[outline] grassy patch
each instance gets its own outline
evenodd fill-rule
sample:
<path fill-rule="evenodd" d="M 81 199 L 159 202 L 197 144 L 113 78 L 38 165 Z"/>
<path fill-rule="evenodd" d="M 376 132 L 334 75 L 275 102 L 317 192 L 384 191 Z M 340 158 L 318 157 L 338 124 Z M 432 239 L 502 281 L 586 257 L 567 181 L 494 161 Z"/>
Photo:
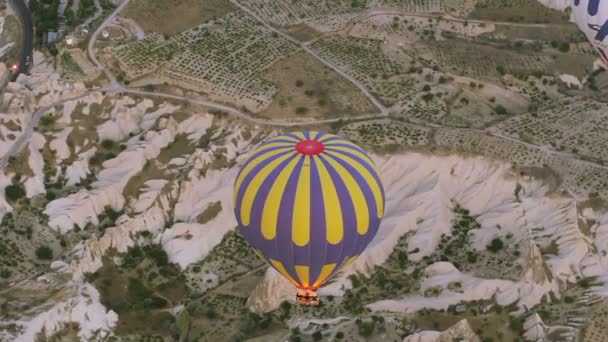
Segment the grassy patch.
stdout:
<path fill-rule="evenodd" d="M 122 15 L 133 19 L 147 32 L 157 32 L 165 34 L 172 35 L 203 23 L 220 17 L 234 10 L 234 8 L 227 0 L 207 0 L 203 1 L 191 0 L 175 0 L 170 2 L 159 0 L 136 0 L 130 2 Z M 168 20 L 168 18 L 176 18 L 172 20 Z"/>
<path fill-rule="evenodd" d="M 511 22 L 534 23 L 568 23 L 568 15 L 562 12 L 543 6 L 540 2 L 527 0 L 483 0 L 477 3 L 474 10 L 469 17 L 473 19 Z"/>

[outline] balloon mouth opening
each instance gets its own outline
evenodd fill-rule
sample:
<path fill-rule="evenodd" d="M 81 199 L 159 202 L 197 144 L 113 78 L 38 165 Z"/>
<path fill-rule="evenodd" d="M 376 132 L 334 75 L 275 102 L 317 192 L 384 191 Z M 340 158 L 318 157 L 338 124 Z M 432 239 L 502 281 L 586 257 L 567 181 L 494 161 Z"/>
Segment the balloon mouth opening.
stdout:
<path fill-rule="evenodd" d="M 299 142 L 298 142 L 295 147 L 298 152 L 305 155 L 317 155 L 321 153 L 325 150 L 325 148 L 324 144 L 316 140 L 304 140 Z"/>
<path fill-rule="evenodd" d="M 298 292 L 302 292 L 300 291 L 307 292 L 314 292 L 318 291 L 319 287 L 306 287 L 296 286 L 296 287 L 298 290 Z"/>

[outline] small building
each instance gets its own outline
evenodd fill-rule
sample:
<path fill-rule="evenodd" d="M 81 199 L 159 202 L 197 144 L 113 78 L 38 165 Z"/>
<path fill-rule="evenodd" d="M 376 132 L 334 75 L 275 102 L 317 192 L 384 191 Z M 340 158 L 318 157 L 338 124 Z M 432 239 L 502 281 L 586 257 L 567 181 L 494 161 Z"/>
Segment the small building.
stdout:
<path fill-rule="evenodd" d="M 48 45 L 55 43 L 57 39 L 58 35 L 58 33 L 56 32 L 46 32 L 44 33 L 43 34 L 43 44 Z"/>
<path fill-rule="evenodd" d="M 460 305 L 455 307 L 455 312 L 458 313 L 462 313 L 466 311 L 466 305 Z"/>
<path fill-rule="evenodd" d="M 76 43 L 77 42 L 75 37 L 70 35 L 68 35 L 65 40 L 66 44 L 69 46 L 74 46 Z"/>

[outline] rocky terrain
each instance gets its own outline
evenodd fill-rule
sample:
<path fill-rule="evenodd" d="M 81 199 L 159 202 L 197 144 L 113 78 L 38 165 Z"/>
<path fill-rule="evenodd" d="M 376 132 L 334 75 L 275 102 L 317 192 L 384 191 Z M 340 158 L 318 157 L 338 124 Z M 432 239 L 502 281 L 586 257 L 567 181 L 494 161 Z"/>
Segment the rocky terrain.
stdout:
<path fill-rule="evenodd" d="M 98 29 L 88 51 L 60 44 L 57 57 L 44 50 L 35 52 L 32 71 L 1 88 L 0 104 L 0 341 L 409 341 L 600 341 L 607 335 L 605 317 L 608 274 L 608 181 L 605 170 L 604 127 L 608 118 L 602 84 L 608 84 L 607 75 L 568 23 L 565 1 L 525 2 L 532 14 L 503 18 L 501 11 L 521 12 L 498 1 L 393 1 L 296 3 L 256 1 L 216 1 L 211 16 L 186 16 L 182 23 L 164 23 L 153 33 L 158 7 L 133 0 L 104 5 L 106 21 L 92 21 Z M 232 205 L 233 180 L 250 152 L 266 140 L 283 132 L 310 128 L 341 134 L 366 148 L 379 168 L 386 191 L 386 213 L 376 238 L 356 261 L 321 290 L 321 307 L 295 306 L 293 285 L 258 259 L 235 228 Z M 226 46 L 237 46 L 244 40 L 250 45 L 226 59 L 217 54 Z M 552 30 L 570 34 L 565 50 Z M 352 100 L 365 111 L 347 108 Z M 272 50 L 252 63 L 250 58 Z"/>

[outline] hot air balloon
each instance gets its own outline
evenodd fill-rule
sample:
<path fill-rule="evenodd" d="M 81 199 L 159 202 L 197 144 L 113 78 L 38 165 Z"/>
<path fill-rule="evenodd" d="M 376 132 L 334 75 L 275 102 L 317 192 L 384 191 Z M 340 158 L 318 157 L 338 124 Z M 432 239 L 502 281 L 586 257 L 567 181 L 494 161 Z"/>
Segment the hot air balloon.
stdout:
<path fill-rule="evenodd" d="M 572 8 L 575 20 L 578 26 L 585 34 L 593 46 L 595 47 L 604 63 L 608 65 L 608 0 L 573 0 L 573 4 Z"/>
<path fill-rule="evenodd" d="M 285 134 L 269 140 L 252 153 L 237 176 L 234 187 L 234 208 L 240 232 L 258 255 L 287 279 L 298 289 L 296 303 L 319 304 L 319 298 L 316 291 L 332 277 L 353 262 L 366 248 L 377 232 L 384 210 L 385 194 L 378 171 L 369 156 L 360 148 L 344 138 L 331 134 L 313 131 L 304 131 Z"/>

